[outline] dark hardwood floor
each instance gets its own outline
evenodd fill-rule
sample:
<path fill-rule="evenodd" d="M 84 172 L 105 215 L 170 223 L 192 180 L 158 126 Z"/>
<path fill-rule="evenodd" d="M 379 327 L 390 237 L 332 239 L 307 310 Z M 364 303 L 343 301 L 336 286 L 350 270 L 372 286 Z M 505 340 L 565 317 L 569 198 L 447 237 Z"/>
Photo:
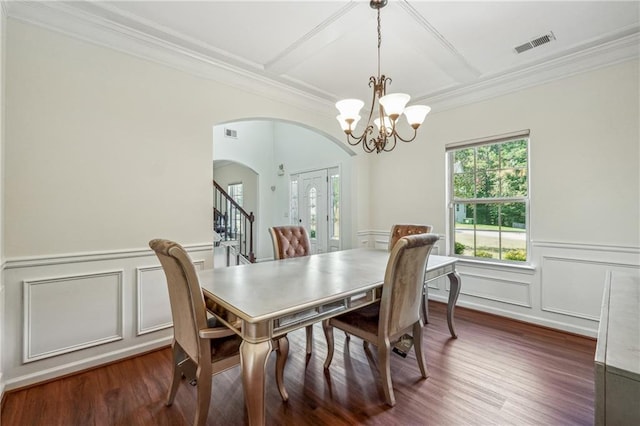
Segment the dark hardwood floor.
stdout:
<path fill-rule="evenodd" d="M 290 334 L 290 354 L 284 377 L 290 398 L 286 404 L 281 401 L 274 380 L 275 354 L 270 357 L 266 396 L 268 425 L 348 425 L 357 424 L 382 425 L 593 425 L 594 397 L 593 361 L 596 341 L 460 308 L 456 312 L 458 339 L 450 339 L 445 317 L 446 305 L 430 302 L 431 323 L 425 327 L 426 354 L 430 377 L 421 381 L 413 350 L 406 359 L 392 355 L 392 375 L 397 402 L 394 409 L 385 405 L 376 368 L 376 355 L 363 349 L 362 341 L 353 337 L 347 345 L 342 333 L 336 333 L 336 352 L 329 374 L 324 374 L 323 365 L 326 347 L 320 325 L 314 328 L 314 352 L 306 364 L 303 329 Z M 164 403 L 170 377 L 170 350 L 165 349 L 27 389 L 6 393 L 2 407 L 1 422 L 3 426 L 48 425 L 191 425 L 195 406 L 195 388 L 183 382 L 172 407 L 165 407 Z M 213 378 L 213 394 L 207 424 L 233 425 L 247 422 L 239 371 L 237 367 Z"/>

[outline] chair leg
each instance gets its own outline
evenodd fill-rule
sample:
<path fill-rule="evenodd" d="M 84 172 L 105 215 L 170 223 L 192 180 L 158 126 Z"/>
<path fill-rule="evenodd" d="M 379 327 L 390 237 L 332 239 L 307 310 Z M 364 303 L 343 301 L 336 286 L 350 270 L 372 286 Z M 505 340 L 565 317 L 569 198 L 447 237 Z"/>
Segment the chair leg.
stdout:
<path fill-rule="evenodd" d="M 391 352 L 390 342 L 387 340 L 378 345 L 378 357 L 379 371 L 382 382 L 383 390 L 387 404 L 393 407 L 396 403 L 392 385 L 390 369 L 390 350 Z"/>
<path fill-rule="evenodd" d="M 310 326 L 306 326 L 306 352 L 308 356 L 312 353 L 313 341 L 313 325 L 308 325 Z"/>
<path fill-rule="evenodd" d="M 173 363 L 173 369 L 172 380 L 167 397 L 166 406 L 171 406 L 174 400 L 179 384 L 181 380 L 181 373 L 178 365 L 181 361 L 181 358 L 183 355 L 182 351 L 179 345 L 175 341 L 172 343 Z"/>
<path fill-rule="evenodd" d="M 328 369 L 332 361 L 333 356 L 334 352 L 334 342 L 333 327 L 330 325 L 328 320 L 324 320 L 322 323 L 323 329 L 325 336 L 327 344 L 327 356 L 324 365 L 324 369 Z"/>
<path fill-rule="evenodd" d="M 204 365 L 199 365 L 196 374 L 197 386 L 196 384 L 197 392 L 197 404 L 194 422 L 194 426 L 205 426 L 207 422 L 208 412 L 210 403 L 212 386 L 212 371 L 211 364 L 205 362 Z"/>
<path fill-rule="evenodd" d="M 284 402 L 288 401 L 288 394 L 285 387 L 284 382 L 283 376 L 286 362 L 288 357 L 289 349 L 289 344 L 287 336 L 283 336 L 275 341 L 277 346 L 276 363 L 276 381 L 281 397 Z"/>
<path fill-rule="evenodd" d="M 413 326 L 413 337 L 414 349 L 416 357 L 421 373 L 422 377 L 426 379 L 429 375 L 426 365 L 422 348 L 423 343 L 422 332 L 422 325 L 419 320 Z"/>

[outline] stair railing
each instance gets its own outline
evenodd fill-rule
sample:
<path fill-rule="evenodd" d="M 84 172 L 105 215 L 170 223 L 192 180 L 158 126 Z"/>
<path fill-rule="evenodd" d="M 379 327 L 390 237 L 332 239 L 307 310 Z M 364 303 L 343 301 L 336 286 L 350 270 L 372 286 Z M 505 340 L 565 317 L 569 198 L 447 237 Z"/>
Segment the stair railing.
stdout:
<path fill-rule="evenodd" d="M 236 253 L 252 263 L 255 263 L 253 226 L 255 219 L 253 212 L 248 213 L 217 183 L 214 179 L 214 206 L 213 210 L 214 218 L 214 231 L 221 237 L 221 241 L 234 241 L 236 246 Z"/>

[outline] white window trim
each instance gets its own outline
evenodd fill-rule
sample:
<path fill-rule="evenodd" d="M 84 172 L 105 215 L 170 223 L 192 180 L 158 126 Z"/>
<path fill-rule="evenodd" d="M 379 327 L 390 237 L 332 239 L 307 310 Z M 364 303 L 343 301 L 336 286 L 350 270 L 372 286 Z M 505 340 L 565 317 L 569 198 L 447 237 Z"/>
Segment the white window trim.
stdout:
<path fill-rule="evenodd" d="M 530 129 L 513 132 L 445 144 L 445 168 L 446 176 L 445 199 L 446 217 L 445 221 L 446 231 L 446 252 L 448 256 L 457 257 L 462 264 L 466 263 L 470 265 L 485 265 L 500 268 L 504 267 L 525 270 L 532 270 L 536 268 L 533 262 L 531 250 L 531 216 L 530 211 L 531 189 L 531 144 Z M 455 217 L 453 198 L 453 180 L 451 152 L 458 150 L 484 145 L 498 143 L 527 138 L 527 178 L 528 190 L 525 205 L 525 212 L 527 224 L 526 233 L 526 241 L 527 261 L 519 262 L 497 259 L 486 260 L 476 257 L 467 257 L 456 255 L 454 251 L 455 243 L 454 229 Z"/>

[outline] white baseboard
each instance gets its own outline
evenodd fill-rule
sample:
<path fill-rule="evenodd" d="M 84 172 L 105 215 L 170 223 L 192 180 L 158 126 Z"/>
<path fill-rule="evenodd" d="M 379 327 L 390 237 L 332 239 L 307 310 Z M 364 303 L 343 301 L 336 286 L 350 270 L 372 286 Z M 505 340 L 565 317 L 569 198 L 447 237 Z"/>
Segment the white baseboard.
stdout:
<path fill-rule="evenodd" d="M 564 322 L 552 320 L 533 315 L 528 315 L 516 312 L 494 307 L 483 304 L 478 304 L 466 301 L 458 300 L 455 307 L 462 307 L 474 310 L 521 321 L 532 324 L 567 332 L 593 338 L 597 338 L 597 323 L 593 328 L 583 327 Z M 429 299 L 444 303 L 448 302 L 447 297 L 429 294 Z"/>
<path fill-rule="evenodd" d="M 17 389 L 63 376 L 84 371 L 95 367 L 154 350 L 171 344 L 172 337 L 166 337 L 137 345 L 76 361 L 12 378 L 0 383 L 2 392 Z"/>

